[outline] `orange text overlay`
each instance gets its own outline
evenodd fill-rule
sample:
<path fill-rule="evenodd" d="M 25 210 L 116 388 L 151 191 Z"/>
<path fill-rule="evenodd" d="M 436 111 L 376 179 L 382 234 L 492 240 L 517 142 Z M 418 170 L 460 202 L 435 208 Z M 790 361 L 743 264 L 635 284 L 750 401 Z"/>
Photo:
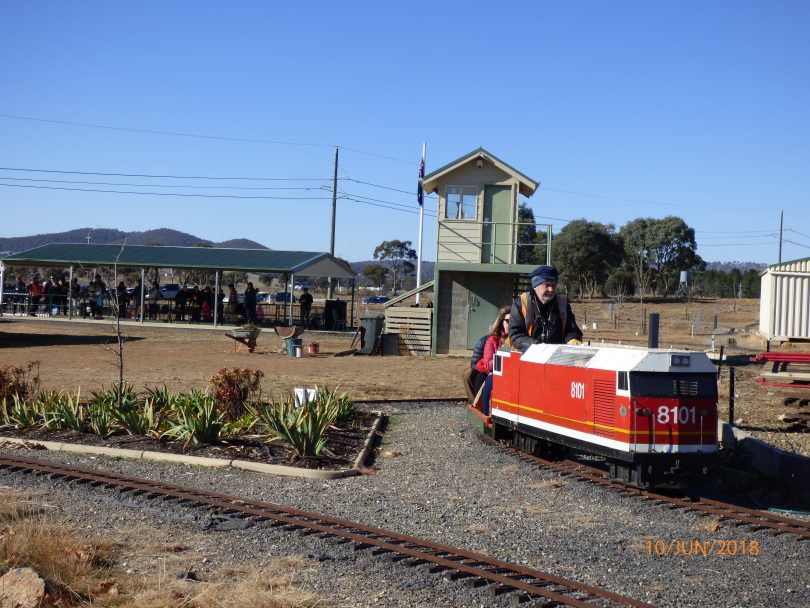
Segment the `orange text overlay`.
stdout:
<path fill-rule="evenodd" d="M 732 556 L 748 556 L 755 557 L 759 555 L 760 550 L 759 541 L 755 540 L 719 540 L 675 539 L 667 541 L 660 539 L 647 538 L 646 543 L 647 555 L 652 555 L 668 557 L 683 556 L 687 557 Z"/>

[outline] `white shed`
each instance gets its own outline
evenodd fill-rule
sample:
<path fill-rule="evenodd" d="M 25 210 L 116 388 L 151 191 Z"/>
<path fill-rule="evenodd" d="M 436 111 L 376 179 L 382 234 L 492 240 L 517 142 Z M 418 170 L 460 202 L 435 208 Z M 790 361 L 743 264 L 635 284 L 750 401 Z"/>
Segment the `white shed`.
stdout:
<path fill-rule="evenodd" d="M 761 273 L 760 324 L 760 333 L 767 338 L 781 341 L 810 339 L 810 257 L 769 266 Z"/>

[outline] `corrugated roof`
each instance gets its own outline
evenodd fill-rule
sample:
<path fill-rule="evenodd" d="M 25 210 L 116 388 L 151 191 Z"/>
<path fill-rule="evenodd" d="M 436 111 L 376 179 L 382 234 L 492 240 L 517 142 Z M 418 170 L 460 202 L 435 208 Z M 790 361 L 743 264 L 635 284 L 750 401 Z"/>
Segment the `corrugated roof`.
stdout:
<path fill-rule="evenodd" d="M 334 278 L 353 278 L 356 274 L 344 263 L 328 253 L 318 252 L 215 248 L 130 245 L 70 244 L 54 243 L 4 257 L 1 262 L 10 265 L 119 265 L 133 267 L 190 268 L 263 272 L 288 272 L 304 276 L 330 276 Z"/>

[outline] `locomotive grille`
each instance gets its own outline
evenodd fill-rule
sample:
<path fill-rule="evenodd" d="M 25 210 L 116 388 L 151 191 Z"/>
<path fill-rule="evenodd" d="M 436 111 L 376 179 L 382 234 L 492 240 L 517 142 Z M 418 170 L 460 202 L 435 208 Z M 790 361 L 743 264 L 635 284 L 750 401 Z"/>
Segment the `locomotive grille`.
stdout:
<path fill-rule="evenodd" d="M 595 435 L 612 437 L 614 434 L 613 428 L 615 424 L 615 405 L 616 391 L 614 382 L 595 378 L 593 391 L 594 399 L 594 420 L 595 426 L 594 431 Z"/>

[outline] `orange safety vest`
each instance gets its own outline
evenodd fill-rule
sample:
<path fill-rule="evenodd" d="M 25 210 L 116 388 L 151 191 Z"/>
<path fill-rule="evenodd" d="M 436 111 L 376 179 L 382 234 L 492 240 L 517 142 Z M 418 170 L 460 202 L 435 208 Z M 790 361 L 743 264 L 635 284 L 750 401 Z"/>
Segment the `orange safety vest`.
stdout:
<path fill-rule="evenodd" d="M 534 307 L 531 302 L 530 292 L 523 292 L 521 295 L 521 310 L 527 330 L 527 336 L 533 337 L 535 314 Z M 565 334 L 565 330 L 567 323 L 567 302 L 563 302 L 562 297 L 555 296 L 561 320 L 561 334 L 560 338 L 564 343 Z"/>

